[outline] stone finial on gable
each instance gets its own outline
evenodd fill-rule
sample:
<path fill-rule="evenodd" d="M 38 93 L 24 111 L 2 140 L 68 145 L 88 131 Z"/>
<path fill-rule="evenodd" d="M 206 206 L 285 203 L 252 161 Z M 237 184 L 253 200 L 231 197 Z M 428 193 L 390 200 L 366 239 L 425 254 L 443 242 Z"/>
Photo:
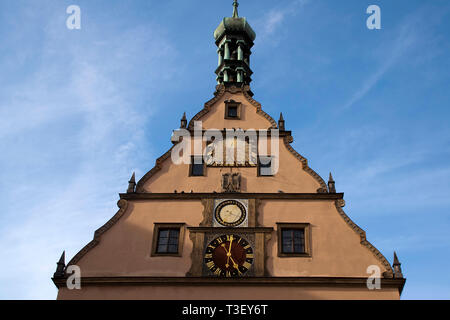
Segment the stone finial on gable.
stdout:
<path fill-rule="evenodd" d="M 328 189 L 329 193 L 336 193 L 335 182 L 333 179 L 331 172 L 330 172 L 328 184 Z"/>
<path fill-rule="evenodd" d="M 187 121 L 186 114 L 185 111 L 181 120 L 180 128 L 182 129 L 186 129 L 187 127 Z"/>
<path fill-rule="evenodd" d="M 131 179 L 130 179 L 127 191 L 127 193 L 135 193 L 136 184 L 135 177 L 135 173 L 133 172 Z"/>
<path fill-rule="evenodd" d="M 283 117 L 282 113 L 280 113 L 280 117 L 278 121 L 278 129 L 281 131 L 285 131 L 285 121 Z"/>
<path fill-rule="evenodd" d="M 55 272 L 53 276 L 55 278 L 63 278 L 65 275 L 65 252 L 64 250 L 58 262 L 57 263 L 57 267 Z"/>
<path fill-rule="evenodd" d="M 395 251 L 394 252 L 394 260 L 393 264 L 394 274 L 394 278 L 403 278 L 402 270 L 401 267 L 401 263 L 399 261 Z"/>

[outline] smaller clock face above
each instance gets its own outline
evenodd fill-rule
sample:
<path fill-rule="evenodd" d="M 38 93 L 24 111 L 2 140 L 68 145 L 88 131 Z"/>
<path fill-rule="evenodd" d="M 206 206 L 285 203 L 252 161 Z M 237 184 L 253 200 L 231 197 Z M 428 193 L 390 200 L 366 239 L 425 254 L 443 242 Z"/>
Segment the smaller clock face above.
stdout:
<path fill-rule="evenodd" d="M 207 247 L 204 258 L 204 262 L 206 266 L 214 275 L 222 277 L 237 277 L 242 276 L 249 270 L 252 265 L 254 257 L 253 250 L 248 241 L 237 235 L 223 235 L 213 240 Z"/>
<path fill-rule="evenodd" d="M 246 212 L 245 208 L 243 204 L 235 200 L 227 200 L 222 202 L 216 207 L 215 214 L 215 218 L 218 223 L 224 226 L 231 227 L 235 227 L 241 225 L 244 221 L 246 217 Z"/>

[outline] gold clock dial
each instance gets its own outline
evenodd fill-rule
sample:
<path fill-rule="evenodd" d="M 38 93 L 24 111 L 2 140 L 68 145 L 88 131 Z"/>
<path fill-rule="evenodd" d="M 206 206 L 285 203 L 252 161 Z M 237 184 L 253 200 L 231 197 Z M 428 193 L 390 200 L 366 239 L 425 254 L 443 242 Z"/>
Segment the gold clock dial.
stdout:
<path fill-rule="evenodd" d="M 239 202 L 235 200 L 226 200 L 218 205 L 215 212 L 215 217 L 217 222 L 224 226 L 230 227 L 234 227 L 239 225 L 243 223 L 246 217 L 246 211 L 244 206 Z"/>
<path fill-rule="evenodd" d="M 223 235 L 210 242 L 206 249 L 204 260 L 206 266 L 215 276 L 224 277 L 237 277 L 242 276 L 251 268 L 254 258 L 253 250 L 249 242 L 240 236 L 236 235 Z"/>
<path fill-rule="evenodd" d="M 240 208 L 236 205 L 234 204 L 231 204 L 224 206 L 221 210 L 219 214 L 220 218 L 226 223 L 234 223 L 238 221 L 241 217 L 242 216 L 242 212 Z"/>

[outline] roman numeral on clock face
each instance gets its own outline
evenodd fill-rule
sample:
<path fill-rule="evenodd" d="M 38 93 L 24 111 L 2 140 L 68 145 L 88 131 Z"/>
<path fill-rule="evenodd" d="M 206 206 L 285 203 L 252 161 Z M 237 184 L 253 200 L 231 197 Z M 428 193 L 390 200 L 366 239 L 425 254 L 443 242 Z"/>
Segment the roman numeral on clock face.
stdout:
<path fill-rule="evenodd" d="M 253 250 L 248 241 L 238 235 L 232 234 L 222 235 L 212 240 L 206 248 L 204 258 L 204 262 L 207 268 L 211 271 L 211 275 L 222 277 L 234 277 L 243 276 L 251 269 L 254 257 Z"/>
<path fill-rule="evenodd" d="M 249 269 L 251 266 L 251 264 L 246 261 L 245 261 L 243 265 L 244 268 Z"/>

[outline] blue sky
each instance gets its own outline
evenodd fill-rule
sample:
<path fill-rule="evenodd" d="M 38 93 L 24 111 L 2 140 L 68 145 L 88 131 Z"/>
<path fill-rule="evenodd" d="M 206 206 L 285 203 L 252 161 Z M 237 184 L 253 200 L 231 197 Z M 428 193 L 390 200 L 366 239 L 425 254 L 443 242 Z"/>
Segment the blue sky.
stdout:
<path fill-rule="evenodd" d="M 54 299 L 57 291 L 50 279 L 63 249 L 70 258 L 92 239 L 94 231 L 115 213 L 119 192 L 125 192 L 132 171 L 140 178 L 153 167 L 155 159 L 171 147 L 170 136 L 184 111 L 191 117 L 211 98 L 215 85 L 216 49 L 212 34 L 222 18 L 232 14 L 231 1 L 69 0 L 2 0 L 0 4 L 0 143 L 3 151 L 0 157 L 0 200 L 3 206 L 0 216 L 0 299 Z M 450 128 L 446 122 L 450 115 L 450 3 L 446 0 L 348 0 L 344 1 L 326 0 L 241 0 L 240 15 L 247 17 L 257 35 L 252 57 L 253 79 L 252 90 L 265 111 L 275 117 L 282 111 L 288 128 L 293 131 L 295 149 L 309 160 L 309 165 L 325 179 L 332 170 L 339 192 L 345 192 L 346 210 L 350 217 L 367 232 L 368 239 L 392 262 L 393 249 L 397 251 L 407 280 L 402 299 L 450 299 L 450 277 L 445 271 L 450 268 Z M 372 4 L 380 5 L 382 15 L 382 30 L 368 30 L 366 8 Z M 66 8 L 73 3 L 80 6 L 82 15 L 81 30 L 68 30 Z"/>

